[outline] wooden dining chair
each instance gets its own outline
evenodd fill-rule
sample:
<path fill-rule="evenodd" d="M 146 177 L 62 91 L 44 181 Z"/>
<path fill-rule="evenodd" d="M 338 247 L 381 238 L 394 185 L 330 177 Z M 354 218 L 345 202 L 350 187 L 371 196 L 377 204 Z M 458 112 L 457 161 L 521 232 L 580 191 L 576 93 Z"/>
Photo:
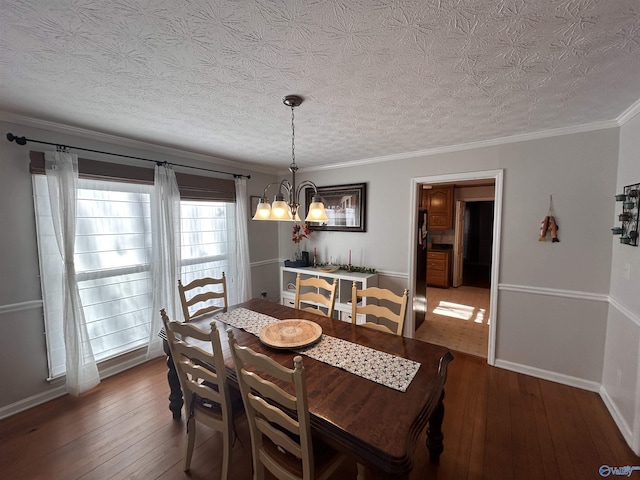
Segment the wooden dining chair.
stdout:
<path fill-rule="evenodd" d="M 365 323 L 359 324 L 366 327 L 397 335 L 402 335 L 408 300 L 408 289 L 405 289 L 402 295 L 397 295 L 390 290 L 377 287 L 371 287 L 364 289 L 357 289 L 357 282 L 353 282 L 352 289 L 352 323 L 357 323 L 357 314 L 364 315 L 365 319 Z"/>
<path fill-rule="evenodd" d="M 183 465 L 183 471 L 189 471 L 196 438 L 196 426 L 199 422 L 222 433 L 223 440 L 222 463 L 222 480 L 227 479 L 230 459 L 231 437 L 233 430 L 233 411 L 230 390 L 228 384 L 219 334 L 214 322 L 209 333 L 185 322 L 170 321 L 163 308 L 161 314 L 168 342 L 185 400 L 185 415 L 187 419 L 187 436 Z M 192 339 L 211 344 L 212 354 L 206 351 L 193 343 Z"/>
<path fill-rule="evenodd" d="M 196 279 L 184 286 L 181 280 L 178 280 L 178 289 L 182 306 L 185 321 L 189 321 L 193 318 L 203 314 L 213 312 L 220 309 L 228 307 L 228 302 L 225 271 L 220 278 L 205 277 Z"/>
<path fill-rule="evenodd" d="M 232 330 L 228 329 L 229 343 L 248 420 L 251 436 L 254 480 L 263 480 L 265 467 L 275 477 L 283 480 L 326 479 L 336 470 L 346 457 L 311 435 L 310 418 L 308 407 L 305 372 L 301 356 L 294 357 L 294 369 L 286 368 L 265 355 L 255 352 L 247 347 L 238 345 Z"/>
<path fill-rule="evenodd" d="M 326 279 L 313 277 L 302 278 L 300 273 L 298 273 L 296 279 L 295 301 L 294 308 L 320 314 L 332 318 L 335 304 L 337 280 L 336 278 L 331 284 Z M 307 304 L 307 307 L 301 307 L 302 304 Z M 326 312 L 321 309 L 326 307 Z"/>

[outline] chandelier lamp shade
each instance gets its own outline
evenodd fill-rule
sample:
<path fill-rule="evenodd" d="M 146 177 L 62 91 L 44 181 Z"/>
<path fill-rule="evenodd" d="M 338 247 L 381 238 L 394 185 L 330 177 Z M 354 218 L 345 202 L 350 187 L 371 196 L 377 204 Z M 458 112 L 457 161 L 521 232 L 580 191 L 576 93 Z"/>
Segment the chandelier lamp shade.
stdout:
<path fill-rule="evenodd" d="M 298 169 L 295 158 L 295 142 L 294 109 L 302 103 L 303 99 L 295 95 L 288 95 L 283 99 L 283 103 L 291 108 L 292 150 L 292 162 L 289 167 L 292 177 L 291 183 L 286 179 L 268 184 L 265 188 L 252 220 L 300 221 L 299 211 L 300 203 L 300 194 L 304 186 L 314 188 L 314 194 L 308 209 L 308 214 L 304 221 L 322 223 L 329 222 L 323 203 L 318 195 L 317 187 L 312 181 L 305 180 L 296 185 L 296 173 Z M 274 185 L 279 185 L 278 193 L 274 196 L 274 201 L 270 205 L 267 195 L 267 190 Z"/>

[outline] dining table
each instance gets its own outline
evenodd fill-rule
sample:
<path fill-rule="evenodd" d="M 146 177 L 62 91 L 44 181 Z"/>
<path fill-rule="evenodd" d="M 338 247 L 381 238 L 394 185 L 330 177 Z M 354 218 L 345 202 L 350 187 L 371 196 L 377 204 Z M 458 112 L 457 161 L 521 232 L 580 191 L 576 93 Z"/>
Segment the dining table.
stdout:
<path fill-rule="evenodd" d="M 365 467 L 370 478 L 407 478 L 412 470 L 414 455 L 428 454 L 431 463 L 438 463 L 443 447 L 444 390 L 448 365 L 454 357 L 447 348 L 418 340 L 374 330 L 358 325 L 286 306 L 264 299 L 254 299 L 191 320 L 190 323 L 202 329 L 210 329 L 213 321 L 219 330 L 228 380 L 237 389 L 237 376 L 228 342 L 227 330 L 231 328 L 239 345 L 248 347 L 267 356 L 288 368 L 292 368 L 294 356 L 302 354 L 305 371 L 312 433 L 327 443 Z M 262 342 L 258 335 L 225 323 L 225 313 L 232 314 L 235 309 L 241 309 L 237 313 L 248 311 L 277 321 L 291 319 L 307 320 L 318 324 L 322 330 L 321 342 L 329 341 L 340 342 L 342 347 L 381 352 L 380 355 L 415 365 L 411 380 L 403 387 L 384 385 L 359 374 L 360 366 L 350 370 L 331 365 L 341 363 L 323 361 L 306 355 L 304 350 L 272 347 Z M 170 408 L 174 419 L 179 419 L 183 402 L 179 382 L 166 340 Z M 418 438 L 426 427 L 426 446 L 417 445 Z"/>

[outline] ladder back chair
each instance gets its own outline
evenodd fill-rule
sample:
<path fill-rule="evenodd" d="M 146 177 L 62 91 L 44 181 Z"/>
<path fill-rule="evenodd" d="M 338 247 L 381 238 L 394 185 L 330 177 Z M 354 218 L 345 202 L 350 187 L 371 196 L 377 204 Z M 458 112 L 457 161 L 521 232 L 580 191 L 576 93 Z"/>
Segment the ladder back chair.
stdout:
<path fill-rule="evenodd" d="M 294 308 L 300 309 L 323 315 L 329 317 L 333 317 L 336 296 L 337 278 L 331 284 L 326 279 L 311 277 L 302 279 L 300 272 L 298 273 L 296 279 L 295 301 Z M 301 304 L 307 304 L 307 307 L 301 307 Z M 326 308 L 326 314 L 320 307 Z"/>
<path fill-rule="evenodd" d="M 226 280 L 226 276 L 223 271 L 221 278 L 203 277 L 192 281 L 186 285 L 183 285 L 181 280 L 178 280 L 178 288 L 185 321 L 189 321 L 193 318 L 203 314 L 213 312 L 220 309 L 228 307 L 228 302 Z"/>
<path fill-rule="evenodd" d="M 219 333 L 214 322 L 209 333 L 187 323 L 171 321 L 163 308 L 161 314 L 168 342 L 185 400 L 185 415 L 187 419 L 187 432 L 188 436 L 184 454 L 183 471 L 189 471 L 195 443 L 196 427 L 198 422 L 221 432 L 223 437 L 222 468 L 222 479 L 227 479 L 230 460 L 231 435 L 234 431 L 232 419 L 232 406 Z M 212 353 L 208 352 L 187 339 L 194 339 L 211 345 Z M 214 370 L 206 366 L 214 366 Z"/>
<path fill-rule="evenodd" d="M 366 321 L 360 325 L 370 328 L 397 335 L 402 335 L 408 300 L 408 289 L 405 289 L 402 295 L 397 295 L 390 290 L 377 287 L 372 287 L 360 290 L 357 287 L 357 283 L 353 281 L 352 290 L 352 323 L 357 323 L 357 314 L 365 315 Z M 371 321 L 373 320 L 370 316 L 377 317 L 377 322 Z M 364 300 L 363 304 L 358 304 L 359 299 Z M 376 303 L 370 303 L 373 299 Z"/>
<path fill-rule="evenodd" d="M 312 439 L 308 406 L 305 375 L 301 356 L 294 357 L 294 369 L 286 368 L 270 358 L 247 347 L 238 345 L 232 330 L 228 329 L 229 343 L 248 420 L 252 446 L 254 480 L 264 480 L 265 468 L 278 479 L 287 480 L 326 479 L 337 469 L 345 457 L 332 448 L 317 439 Z M 290 387 L 288 392 L 267 378 Z"/>

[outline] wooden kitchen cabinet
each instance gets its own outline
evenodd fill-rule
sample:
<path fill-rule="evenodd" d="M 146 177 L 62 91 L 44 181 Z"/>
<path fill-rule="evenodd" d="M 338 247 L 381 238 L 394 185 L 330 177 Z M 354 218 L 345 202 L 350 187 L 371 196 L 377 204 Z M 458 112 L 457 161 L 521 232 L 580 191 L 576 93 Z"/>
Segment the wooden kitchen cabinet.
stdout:
<path fill-rule="evenodd" d="M 428 230 L 449 230 L 453 229 L 453 186 L 443 186 L 441 187 L 435 186 L 429 190 L 425 190 L 426 194 L 426 207 L 428 211 Z"/>
<path fill-rule="evenodd" d="M 450 264 L 450 252 L 446 251 L 429 251 L 427 254 L 427 285 L 432 286 L 445 288 L 449 288 Z"/>

